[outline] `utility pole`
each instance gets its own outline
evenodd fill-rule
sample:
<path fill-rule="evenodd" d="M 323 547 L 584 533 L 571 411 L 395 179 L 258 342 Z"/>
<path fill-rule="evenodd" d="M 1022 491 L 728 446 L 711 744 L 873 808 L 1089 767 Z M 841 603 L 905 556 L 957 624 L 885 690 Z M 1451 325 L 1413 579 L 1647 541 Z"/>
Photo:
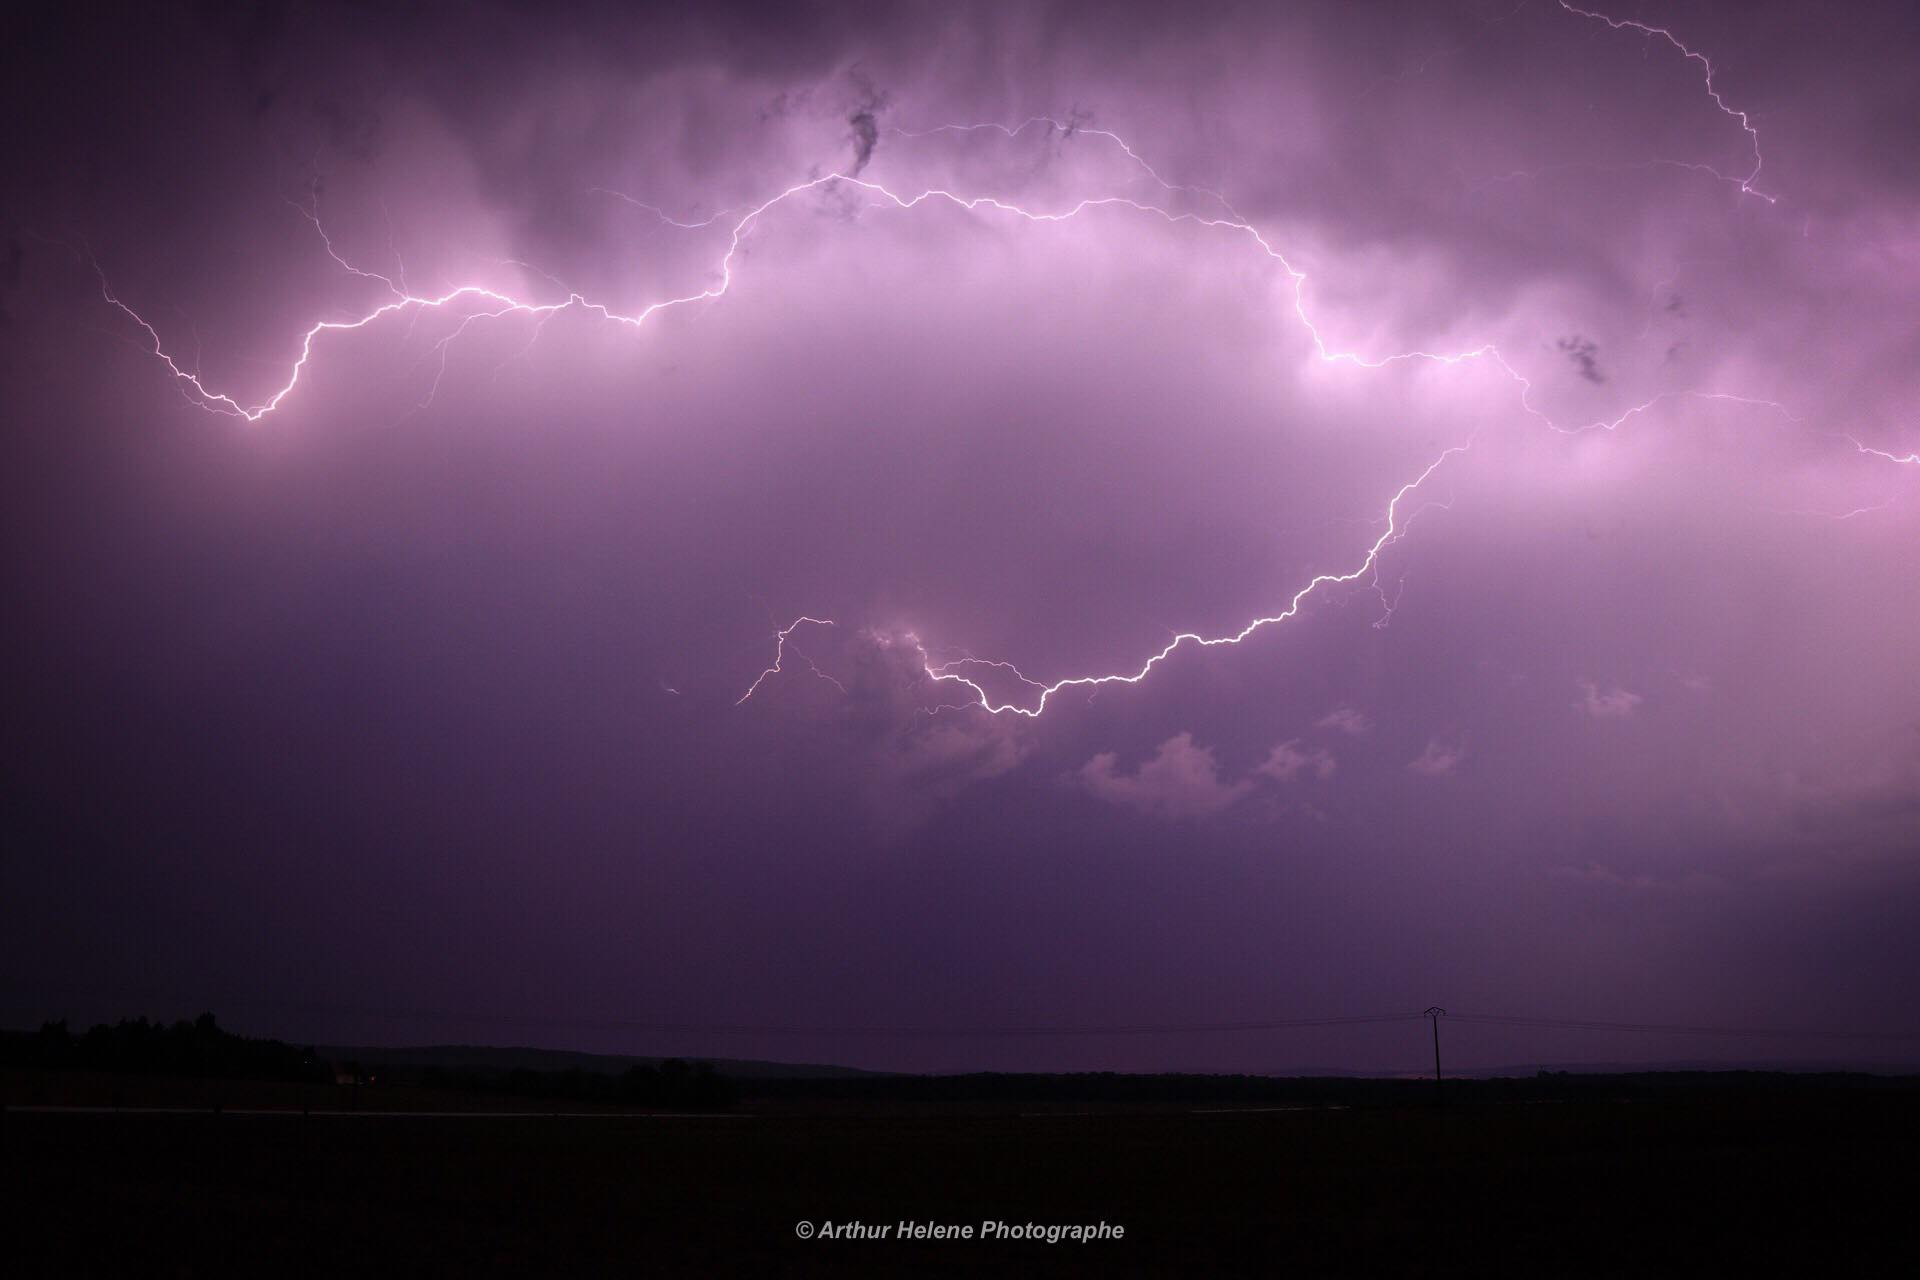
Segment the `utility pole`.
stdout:
<path fill-rule="evenodd" d="M 1438 1031 L 1438 1019 L 1446 1014 L 1445 1010 L 1437 1006 L 1430 1006 L 1422 1012 L 1431 1021 L 1434 1052 L 1434 1076 L 1436 1084 L 1436 1097 L 1439 1101 L 1444 1102 L 1443 1082 Z"/>

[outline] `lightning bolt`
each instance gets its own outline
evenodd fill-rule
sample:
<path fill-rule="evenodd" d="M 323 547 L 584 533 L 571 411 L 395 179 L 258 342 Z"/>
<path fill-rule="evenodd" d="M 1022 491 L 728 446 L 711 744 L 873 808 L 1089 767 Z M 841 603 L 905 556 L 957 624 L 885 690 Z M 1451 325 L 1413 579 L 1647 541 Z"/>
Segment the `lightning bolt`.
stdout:
<path fill-rule="evenodd" d="M 1857 451 L 1862 454 L 1879 458 L 1899 465 L 1920 466 L 1920 452 L 1911 453 L 1900 455 L 1868 446 L 1850 434 L 1840 433 L 1833 433 L 1853 444 Z"/>
<path fill-rule="evenodd" d="M 1760 137 L 1747 112 L 1730 107 L 1714 84 L 1715 71 L 1712 61 L 1704 54 L 1690 48 L 1669 30 L 1628 19 L 1616 19 L 1603 14 L 1576 7 L 1565 0 L 1559 0 L 1560 6 L 1567 13 L 1604 23 L 1614 30 L 1635 30 L 1647 37 L 1663 39 L 1687 59 L 1698 63 L 1702 70 L 1707 94 L 1722 113 L 1737 122 L 1748 137 L 1753 157 L 1752 169 L 1743 177 L 1721 174 L 1710 166 L 1699 164 L 1683 164 L 1679 166 L 1711 174 L 1723 181 L 1736 185 L 1743 195 L 1755 196 L 1770 204 L 1778 204 L 1778 198 L 1762 191 L 1753 185 L 1763 165 Z"/>
<path fill-rule="evenodd" d="M 1249 622 L 1237 632 L 1209 638 L 1193 632 L 1182 632 L 1133 672 L 1069 678 L 1038 686 L 1041 691 L 1033 707 L 994 702 L 983 687 L 951 669 L 955 664 L 925 665 L 926 674 L 936 683 L 954 683 L 971 691 L 981 708 L 995 714 L 1010 713 L 1030 718 L 1042 716 L 1052 696 L 1066 689 L 1093 688 L 1111 684 L 1137 684 L 1175 652 L 1185 646 L 1203 648 L 1238 644 L 1258 631 L 1296 616 L 1306 600 L 1323 587 L 1356 582 L 1372 571 L 1382 551 L 1401 535 L 1399 505 L 1451 458 L 1469 450 L 1473 439 L 1446 449 L 1414 479 L 1401 486 L 1387 506 L 1387 529 L 1368 547 L 1359 566 L 1346 573 L 1317 575 L 1295 592 L 1284 609 Z"/>
<path fill-rule="evenodd" d="M 809 624 L 822 627 L 831 627 L 836 625 L 832 620 L 803 616 L 797 618 L 786 627 L 776 631 L 776 648 L 774 663 L 761 672 L 746 691 L 733 705 L 738 706 L 750 699 L 763 681 L 772 676 L 782 673 L 787 647 L 793 632 L 801 626 Z M 796 645 L 795 650 L 816 676 L 839 689 L 843 694 L 847 692 L 844 686 L 837 680 L 819 669 Z"/>
<path fill-rule="evenodd" d="M 711 226 L 725 216 L 726 210 L 699 221 L 684 221 L 673 218 L 658 206 L 637 199 L 624 193 L 606 188 L 595 188 L 588 189 L 588 194 L 611 196 L 632 206 L 654 214 L 661 223 L 681 229 L 694 230 Z"/>
<path fill-rule="evenodd" d="M 1568 435 L 1597 430 L 1613 431 L 1665 401 L 1685 397 L 1767 408 L 1798 424 L 1801 420 L 1777 402 L 1718 392 L 1664 392 L 1609 419 L 1571 426 L 1558 423 L 1533 403 L 1533 384 L 1491 342 L 1459 352 L 1413 350 L 1372 357 L 1332 346 L 1308 312 L 1305 275 L 1217 191 L 1173 183 L 1161 175 L 1120 134 L 1040 115 L 1018 124 L 948 124 L 917 132 L 896 130 L 900 136 L 992 131 L 1011 138 L 1043 126 L 1068 138 L 1081 134 L 1105 140 L 1164 192 L 1206 196 L 1219 213 L 1180 211 L 1122 194 L 1090 196 L 1059 210 L 1034 210 L 994 195 L 969 195 L 936 186 L 905 195 L 853 172 L 832 172 L 793 184 L 748 210 L 731 224 L 727 246 L 717 265 L 718 282 L 623 314 L 568 287 L 557 301 L 523 300 L 487 285 L 467 284 L 436 294 L 415 294 L 399 279 L 357 267 L 334 250 L 314 203 L 294 206 L 314 225 L 329 256 L 347 272 L 382 285 L 388 298 L 356 319 L 317 321 L 302 334 L 299 353 L 281 386 L 252 405 L 212 387 L 168 353 L 157 330 L 115 294 L 96 262 L 102 296 L 146 333 L 150 348 L 195 404 L 256 423 L 283 406 L 314 359 L 316 343 L 330 334 L 364 329 L 392 316 L 445 310 L 459 317 L 457 325 L 435 345 L 443 373 L 448 346 L 476 322 L 519 315 L 543 324 L 559 312 L 575 310 L 638 329 L 665 311 L 721 298 L 730 291 L 741 243 L 768 213 L 808 193 L 844 188 L 861 191 L 877 205 L 908 213 L 929 202 L 947 203 L 971 212 L 988 211 L 1037 224 L 1065 222 L 1097 210 L 1116 209 L 1240 237 L 1284 271 L 1291 285 L 1292 310 L 1322 362 L 1378 370 L 1403 361 L 1450 365 L 1490 361 L 1517 385 L 1519 408 L 1549 429 Z M 1179 650 L 1237 645 L 1257 632 L 1292 619 L 1317 592 L 1370 579 L 1390 619 L 1394 605 L 1378 583 L 1379 560 L 1419 512 L 1443 503 L 1430 501 L 1408 516 L 1401 508 L 1437 471 L 1473 446 L 1478 429 L 1465 442 L 1447 447 L 1393 493 L 1386 506 L 1384 531 L 1363 549 L 1352 569 L 1313 576 L 1275 613 L 1253 619 L 1236 632 L 1212 636 L 1184 630 L 1133 670 L 1044 682 L 1027 676 L 1010 663 L 967 657 L 936 663 L 914 638 L 928 680 L 967 691 L 965 706 L 1031 718 L 1041 717 L 1055 695 L 1065 690 L 1138 683 Z M 1753 186 L 1762 166 L 1758 133 L 1746 113 L 1728 106 L 1714 83 L 1714 64 L 1665 29 L 1581 9 L 1560 0 L 1567 13 L 1664 40 L 1703 69 L 1708 96 L 1750 137 L 1754 166 L 1743 179 L 1708 171 L 1773 205 L 1778 199 Z M 803 615 L 775 633 L 775 661 L 755 678 L 734 705 L 745 704 L 768 678 L 782 673 L 793 634 L 801 626 L 833 627 L 833 620 Z M 997 701 L 968 673 L 984 667 L 1010 673 L 1032 696 L 1029 705 Z M 718 223 L 724 214 L 697 222 L 675 219 L 656 206 L 598 187 L 593 193 L 614 196 L 676 227 L 694 229 Z M 1920 465 L 1920 455 L 1893 455 L 1846 436 L 1860 453 L 1902 465 Z M 814 675 L 846 690 L 794 646 Z"/>

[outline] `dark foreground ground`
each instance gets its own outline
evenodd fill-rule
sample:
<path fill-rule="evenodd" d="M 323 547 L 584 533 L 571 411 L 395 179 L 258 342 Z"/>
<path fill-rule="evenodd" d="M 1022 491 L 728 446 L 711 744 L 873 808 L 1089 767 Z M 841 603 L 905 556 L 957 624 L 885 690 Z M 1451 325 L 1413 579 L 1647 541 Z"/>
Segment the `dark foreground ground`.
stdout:
<path fill-rule="evenodd" d="M 1077 1115 L 1056 1103 L 1037 1116 L 1000 1103 L 941 1114 L 918 1108 L 823 1109 L 749 1100 L 726 1118 L 242 1113 L 234 1096 L 220 1114 L 47 1113 L 12 1108 L 0 1118 L 10 1275 L 653 1275 L 1014 1272 L 1347 1275 L 1913 1274 L 1916 1233 L 1910 1180 L 1920 1156 L 1920 1091 L 1693 1089 L 1666 1096 L 1198 1113 L 1174 1103 Z M 1125 1227 L 1124 1239 L 1104 1242 L 800 1240 L 798 1222 L 1109 1223 Z"/>

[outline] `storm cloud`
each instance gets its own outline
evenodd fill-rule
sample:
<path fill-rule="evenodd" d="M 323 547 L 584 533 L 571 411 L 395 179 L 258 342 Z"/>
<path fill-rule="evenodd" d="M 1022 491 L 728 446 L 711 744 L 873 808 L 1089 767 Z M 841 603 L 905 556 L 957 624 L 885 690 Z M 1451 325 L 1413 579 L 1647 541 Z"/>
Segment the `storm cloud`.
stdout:
<path fill-rule="evenodd" d="M 1916 110 L 1914 31 L 1893 10 L 1699 4 L 1632 11 L 1713 56 L 1721 110 L 1693 60 L 1647 32 L 1510 1 L 1412 6 L 810 5 L 371 12 L 327 5 L 32 14 L 9 58 L 0 363 L 9 408 L 4 436 L 4 995 L 21 1017 L 196 1013 L 311 1040 L 495 1040 L 910 1068 L 1419 1066 L 1420 1042 L 1352 1029 L 1281 1038 L 867 1041 L 751 1028 L 1137 1024 L 1463 1008 L 1641 1022 L 1894 1026 L 1916 971 L 1920 590 L 1916 535 L 1920 168 L 1898 125 Z M 1794 1046 L 1476 1031 L 1462 1063 L 1795 1052 Z M 202 384 L 253 408 L 298 381 L 258 422 L 224 414 L 154 355 L 156 342 Z M 642 1034 L 620 1022 L 737 1029 Z"/>

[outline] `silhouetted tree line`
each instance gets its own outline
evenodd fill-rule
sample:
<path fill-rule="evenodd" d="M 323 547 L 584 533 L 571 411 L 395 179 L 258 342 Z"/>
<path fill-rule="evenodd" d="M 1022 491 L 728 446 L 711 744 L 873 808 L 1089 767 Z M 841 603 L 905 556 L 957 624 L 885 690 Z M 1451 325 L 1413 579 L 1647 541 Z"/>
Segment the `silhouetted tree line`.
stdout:
<path fill-rule="evenodd" d="M 18 1070 L 89 1071 L 131 1075 L 263 1080 L 334 1081 L 336 1068 L 310 1047 L 302 1049 L 278 1040 L 244 1037 L 221 1029 L 212 1013 L 168 1023 L 135 1017 L 73 1033 L 65 1020 L 44 1023 L 37 1032 L 0 1032 L 0 1066 Z M 548 1071 L 523 1068 L 506 1071 L 384 1064 L 368 1069 L 357 1063 L 338 1064 L 356 1078 L 377 1079 L 382 1085 L 411 1084 L 431 1088 L 545 1099 L 648 1107 L 715 1108 L 730 1105 L 737 1097 L 733 1082 L 717 1073 L 709 1063 L 667 1059 L 656 1065 L 635 1065 L 620 1074 L 576 1069 Z"/>
<path fill-rule="evenodd" d="M 0 1048 L 6 1067 L 18 1069 L 101 1071 L 116 1074 L 285 1080 L 320 1080 L 329 1078 L 327 1064 L 310 1048 L 299 1048 L 277 1040 L 245 1037 L 222 1030 L 211 1012 L 194 1019 L 166 1023 L 138 1018 L 96 1025 L 82 1033 L 72 1033 L 64 1019 L 43 1024 L 38 1032 L 0 1032 Z"/>

